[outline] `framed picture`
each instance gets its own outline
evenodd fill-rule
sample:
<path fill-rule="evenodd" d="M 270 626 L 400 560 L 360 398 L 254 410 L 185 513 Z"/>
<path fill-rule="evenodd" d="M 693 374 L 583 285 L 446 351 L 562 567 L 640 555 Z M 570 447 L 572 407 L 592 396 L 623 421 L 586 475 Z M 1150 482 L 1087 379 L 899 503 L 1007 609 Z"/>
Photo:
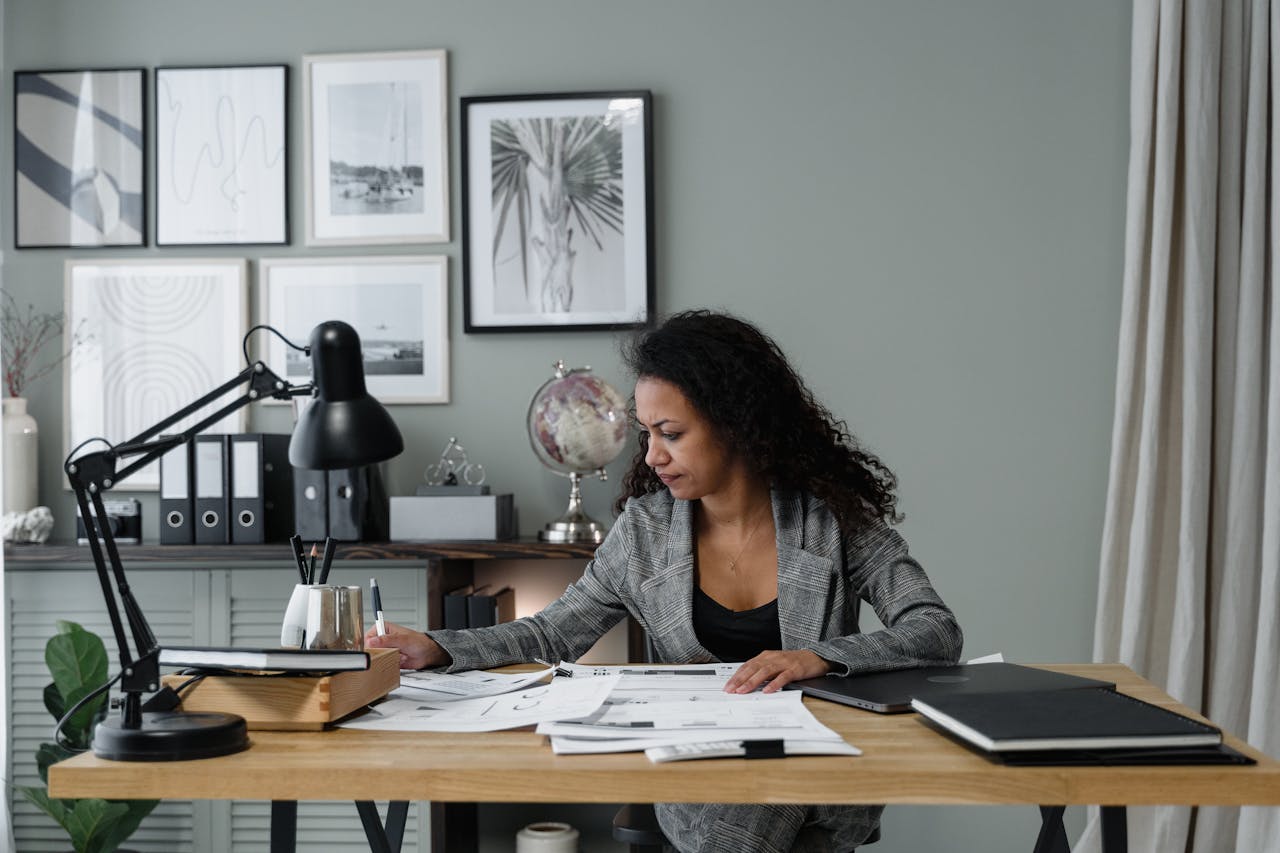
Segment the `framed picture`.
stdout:
<path fill-rule="evenodd" d="M 234 67 L 164 67 L 155 70 L 155 126 L 156 245 L 288 244 L 286 95 L 287 91 L 287 65 L 266 65 Z"/>
<path fill-rule="evenodd" d="M 146 246 L 146 226 L 144 69 L 60 71 L 15 71 L 14 147 L 15 153 L 15 244 L 16 248 Z"/>
<path fill-rule="evenodd" d="M 646 90 L 571 94 L 469 97 L 462 99 L 464 326 L 466 332 L 619 329 L 647 324 L 653 313 L 651 95 Z"/>
<path fill-rule="evenodd" d="M 274 327 L 295 343 L 306 344 L 315 325 L 338 318 L 355 328 L 361 339 L 366 384 L 371 394 L 383 403 L 449 403 L 449 354 L 446 256 L 366 256 L 299 260 L 275 259 L 260 261 L 261 321 Z M 258 356 L 289 382 L 305 382 L 311 370 L 309 358 L 272 336 L 262 336 L 268 350 Z"/>
<path fill-rule="evenodd" d="M 168 260 L 68 260 L 65 267 L 65 305 L 69 328 L 80 330 L 83 341 L 73 348 L 64 373 L 64 438 L 67 452 L 90 438 L 102 437 L 114 443 L 128 440 L 235 377 L 245 367 L 241 344 L 247 328 L 247 263 L 242 259 L 182 259 Z M 159 486 L 158 464 L 152 464 L 135 473 L 119 487 L 124 491 L 153 490 Z M 209 432 L 243 432 L 248 410 L 241 409 L 209 428 Z M 173 427 L 182 430 L 220 407 L 214 404 Z"/>
<path fill-rule="evenodd" d="M 440 50 L 304 56 L 304 98 L 307 165 L 307 245 L 340 245 L 447 242 L 449 238 L 446 51 Z"/>

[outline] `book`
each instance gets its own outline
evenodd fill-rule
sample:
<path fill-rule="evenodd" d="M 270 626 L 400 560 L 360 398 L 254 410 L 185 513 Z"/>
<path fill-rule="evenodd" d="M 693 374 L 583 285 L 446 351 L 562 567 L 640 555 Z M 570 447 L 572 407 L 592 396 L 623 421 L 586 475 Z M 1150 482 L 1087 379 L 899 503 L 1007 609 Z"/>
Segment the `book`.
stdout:
<path fill-rule="evenodd" d="M 443 625 L 445 629 L 455 630 L 468 628 L 468 598 L 474 590 L 473 584 L 466 585 L 446 592 L 442 598 Z"/>
<path fill-rule="evenodd" d="M 158 660 L 161 666 L 204 669 L 233 670 L 263 670 L 308 673 L 365 670 L 369 669 L 370 661 L 368 652 L 357 650 L 312 650 L 281 648 L 191 647 L 161 647 Z"/>
<path fill-rule="evenodd" d="M 473 592 L 468 599 L 468 628 L 487 627 L 514 620 L 514 590 L 510 587 L 503 587 L 495 591 L 488 587 L 481 587 Z"/>
<path fill-rule="evenodd" d="M 1078 690 L 941 696 L 912 700 L 912 708 L 958 738 L 991 753 L 1130 749 L 1152 749 L 1215 746 L 1223 741 L 1220 729 L 1111 689 Z"/>

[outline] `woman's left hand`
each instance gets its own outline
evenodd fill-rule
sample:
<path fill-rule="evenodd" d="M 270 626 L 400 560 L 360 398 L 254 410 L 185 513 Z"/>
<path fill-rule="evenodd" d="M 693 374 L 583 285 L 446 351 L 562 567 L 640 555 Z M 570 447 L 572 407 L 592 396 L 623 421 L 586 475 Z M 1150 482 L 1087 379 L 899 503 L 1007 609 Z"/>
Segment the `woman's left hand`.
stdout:
<path fill-rule="evenodd" d="M 726 684 L 725 692 L 742 694 L 751 693 L 763 684 L 763 693 L 774 693 L 790 682 L 824 675 L 832 669 L 831 665 L 813 652 L 808 650 L 786 651 L 770 650 L 762 653 L 742 664 Z"/>

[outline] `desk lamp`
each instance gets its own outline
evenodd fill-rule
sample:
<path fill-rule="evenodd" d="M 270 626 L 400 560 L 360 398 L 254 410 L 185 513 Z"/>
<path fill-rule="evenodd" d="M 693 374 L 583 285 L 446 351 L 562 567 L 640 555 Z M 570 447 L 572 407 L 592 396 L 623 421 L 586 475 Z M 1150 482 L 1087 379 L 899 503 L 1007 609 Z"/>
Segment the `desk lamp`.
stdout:
<path fill-rule="evenodd" d="M 114 446 L 102 439 L 91 439 L 73 450 L 63 466 L 84 519 L 107 518 L 102 495 L 142 467 L 194 437 L 229 414 L 254 401 L 268 397 L 287 399 L 310 394 L 314 399 L 297 420 L 288 449 L 292 466 L 314 469 L 350 468 L 391 459 L 403 450 L 403 438 L 388 413 L 366 390 L 359 336 L 349 324 L 330 320 L 313 329 L 308 347 L 297 346 L 271 326 L 255 326 L 243 339 L 248 362 L 248 336 L 259 329 L 267 330 L 311 357 L 313 382 L 291 386 L 260 361 L 251 363 L 237 376 L 128 441 Z M 86 534 L 119 651 L 123 699 L 120 717 L 105 720 L 94 729 L 93 752 L 102 759 L 129 761 L 158 761 L 197 759 L 233 753 L 248 747 L 245 719 L 233 714 L 152 710 L 143 705 L 141 696 L 160 689 L 158 656 L 160 647 L 127 581 L 110 525 L 85 523 Z M 174 425 L 247 382 L 249 389 L 214 413 L 178 434 L 161 435 Z M 108 449 L 75 456 L 76 451 L 93 441 L 107 443 Z M 132 635 L 135 650 L 130 649 L 121 616 L 122 609 Z M 117 470 L 117 462 L 132 460 Z"/>

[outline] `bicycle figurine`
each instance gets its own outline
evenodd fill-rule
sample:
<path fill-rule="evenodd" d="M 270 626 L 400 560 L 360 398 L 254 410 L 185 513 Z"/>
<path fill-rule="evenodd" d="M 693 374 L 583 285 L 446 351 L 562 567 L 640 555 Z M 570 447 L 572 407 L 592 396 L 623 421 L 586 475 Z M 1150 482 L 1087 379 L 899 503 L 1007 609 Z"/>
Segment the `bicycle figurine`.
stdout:
<path fill-rule="evenodd" d="M 457 485 L 464 483 L 468 485 L 479 485 L 485 481 L 485 471 L 483 465 L 470 463 L 464 447 L 457 441 L 456 437 L 451 436 L 440 456 L 439 460 L 425 469 L 424 478 L 429 485 Z"/>

